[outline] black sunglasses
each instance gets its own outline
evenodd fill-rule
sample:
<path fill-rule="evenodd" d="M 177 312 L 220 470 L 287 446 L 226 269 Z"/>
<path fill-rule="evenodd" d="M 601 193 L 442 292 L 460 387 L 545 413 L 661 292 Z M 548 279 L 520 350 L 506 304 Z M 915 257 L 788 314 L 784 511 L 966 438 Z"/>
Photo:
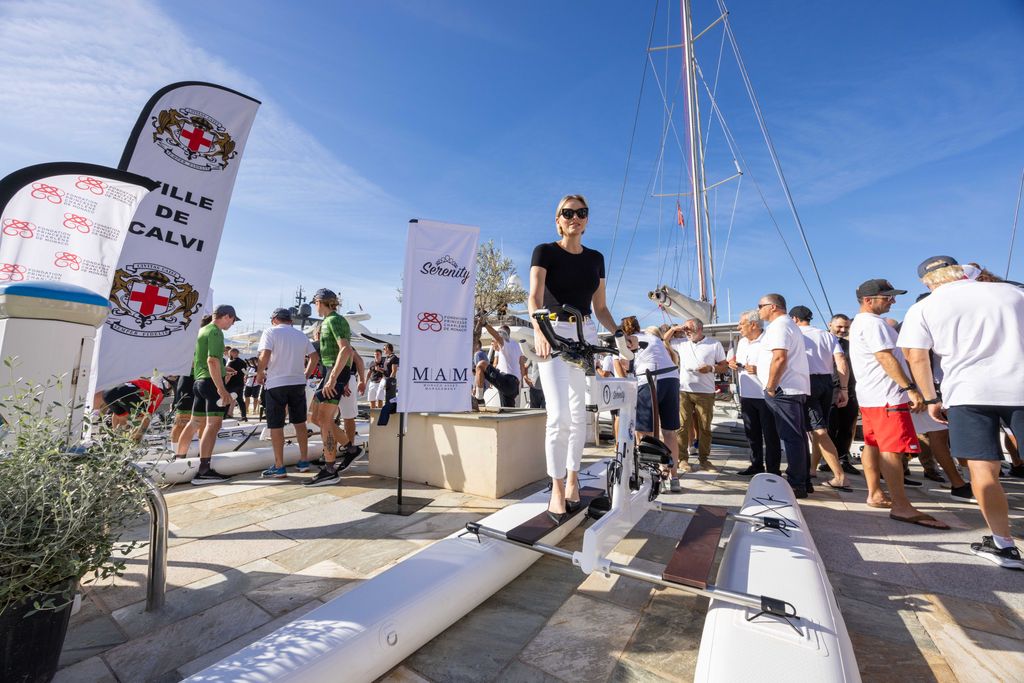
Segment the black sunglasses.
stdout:
<path fill-rule="evenodd" d="M 762 308 L 766 306 L 772 306 L 776 304 L 774 304 L 769 302 L 767 303 L 762 303 L 758 304 L 758 309 Z"/>
<path fill-rule="evenodd" d="M 587 207 L 576 209 L 566 208 L 560 209 L 560 216 L 567 220 L 571 220 L 575 217 L 582 219 L 588 219 L 589 210 Z"/>

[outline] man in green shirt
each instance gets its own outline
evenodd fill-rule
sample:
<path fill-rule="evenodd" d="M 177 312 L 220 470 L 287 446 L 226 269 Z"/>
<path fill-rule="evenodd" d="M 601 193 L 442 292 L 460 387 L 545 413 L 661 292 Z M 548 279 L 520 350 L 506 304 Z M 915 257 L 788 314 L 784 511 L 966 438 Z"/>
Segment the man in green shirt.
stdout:
<path fill-rule="evenodd" d="M 224 332 L 239 320 L 233 307 L 229 305 L 216 306 L 212 322 L 200 330 L 193 359 L 194 395 L 192 418 L 200 431 L 200 463 L 198 472 L 192 480 L 193 486 L 222 482 L 230 478 L 215 471 L 210 465 L 217 436 L 232 399 L 225 387 L 224 379 L 225 371 L 223 362 L 224 348 Z"/>
<path fill-rule="evenodd" d="M 337 484 L 340 480 L 340 473 L 359 455 L 360 449 L 347 450 L 342 463 L 336 463 L 338 444 L 343 440 L 348 443 L 348 437 L 344 436 L 335 421 L 339 408 L 339 400 L 351 393 L 349 382 L 353 372 L 353 350 L 350 343 L 351 331 L 347 320 L 336 312 L 340 301 L 332 290 L 321 288 L 314 294 L 313 302 L 322 318 L 320 329 L 320 355 L 324 368 L 324 376 L 314 396 L 315 402 L 311 417 L 319 425 L 323 446 L 323 456 L 325 464 L 315 476 L 306 482 L 306 486 L 323 486 Z"/>

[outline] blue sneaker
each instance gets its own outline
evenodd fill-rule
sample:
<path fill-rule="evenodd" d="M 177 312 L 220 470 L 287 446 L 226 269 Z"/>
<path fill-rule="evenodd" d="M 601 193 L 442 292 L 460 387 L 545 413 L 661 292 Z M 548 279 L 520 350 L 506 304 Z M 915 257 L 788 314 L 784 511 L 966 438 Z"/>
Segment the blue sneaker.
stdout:
<path fill-rule="evenodd" d="M 261 472 L 261 478 L 266 478 L 283 479 L 287 478 L 286 467 L 271 467 Z"/>
<path fill-rule="evenodd" d="M 297 472 L 308 472 L 310 469 L 310 465 L 309 461 L 300 460 L 296 463 L 295 467 Z"/>

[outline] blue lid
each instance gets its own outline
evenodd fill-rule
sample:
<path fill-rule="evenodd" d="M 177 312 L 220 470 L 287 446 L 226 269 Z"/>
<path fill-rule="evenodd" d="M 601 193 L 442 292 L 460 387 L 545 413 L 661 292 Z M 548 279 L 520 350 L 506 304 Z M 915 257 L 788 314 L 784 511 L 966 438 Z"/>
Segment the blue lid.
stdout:
<path fill-rule="evenodd" d="M 31 281 L 27 282 L 9 283 L 0 285 L 0 296 L 16 296 L 40 298 L 98 306 L 109 307 L 109 302 L 105 297 L 80 286 L 57 282 Z"/>

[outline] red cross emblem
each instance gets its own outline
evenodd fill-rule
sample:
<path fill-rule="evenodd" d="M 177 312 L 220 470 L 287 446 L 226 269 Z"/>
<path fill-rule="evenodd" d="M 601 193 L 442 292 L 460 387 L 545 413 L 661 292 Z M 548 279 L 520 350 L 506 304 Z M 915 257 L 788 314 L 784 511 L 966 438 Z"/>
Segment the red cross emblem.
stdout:
<path fill-rule="evenodd" d="M 136 283 L 132 285 L 132 291 L 128 301 L 138 304 L 138 309 L 141 315 L 146 316 L 152 315 L 158 305 L 166 309 L 170 300 L 170 290 L 145 283 Z"/>
<path fill-rule="evenodd" d="M 182 125 L 179 137 L 187 141 L 187 148 L 192 152 L 204 152 L 208 150 L 212 147 L 214 140 L 213 136 L 204 130 L 191 124 L 185 124 Z"/>

